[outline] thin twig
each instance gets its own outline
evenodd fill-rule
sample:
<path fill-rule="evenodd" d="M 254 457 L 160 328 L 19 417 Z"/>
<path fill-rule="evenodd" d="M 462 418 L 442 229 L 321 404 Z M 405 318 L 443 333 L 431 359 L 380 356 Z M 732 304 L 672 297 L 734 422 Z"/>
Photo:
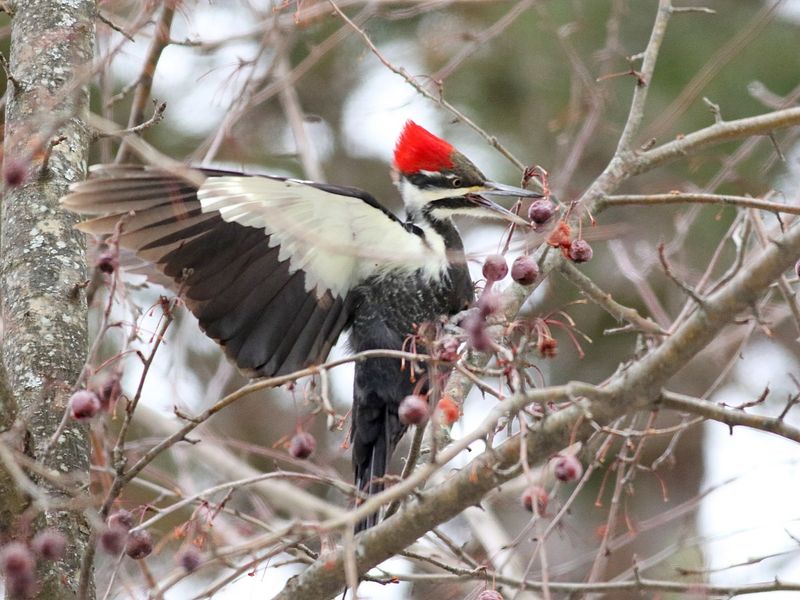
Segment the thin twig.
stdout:
<path fill-rule="evenodd" d="M 643 332 L 659 335 L 668 335 L 668 332 L 663 329 L 649 318 L 642 317 L 635 309 L 620 304 L 614 300 L 610 293 L 605 292 L 571 263 L 570 261 L 562 260 L 558 266 L 559 270 L 563 277 L 579 288 L 582 292 L 619 321 L 627 321 L 637 329 Z"/>
<path fill-rule="evenodd" d="M 614 195 L 599 199 L 594 209 L 599 212 L 612 207 L 632 205 L 646 206 L 684 204 L 700 204 L 727 205 L 745 208 L 750 208 L 777 213 L 783 213 L 800 215 L 800 205 L 793 205 L 756 199 L 751 197 L 716 194 L 674 192 L 663 194 L 629 195 Z"/>
<path fill-rule="evenodd" d="M 123 129 L 112 131 L 95 130 L 93 133 L 93 141 L 108 138 L 122 138 L 127 135 L 138 134 L 162 121 L 164 117 L 164 113 L 167 107 L 166 102 L 161 102 L 153 98 L 154 112 L 150 118 L 137 125 Z"/>
<path fill-rule="evenodd" d="M 137 80 L 136 89 L 127 126 L 130 130 L 143 122 L 145 106 L 150 95 L 155 71 L 159 60 L 170 39 L 170 31 L 175 11 L 179 3 L 175 2 L 165 2 L 159 19 L 155 26 L 154 34 L 140 74 Z M 127 140 L 123 140 L 115 159 L 115 163 L 124 163 L 127 159 L 130 149 Z"/>
<path fill-rule="evenodd" d="M 663 391 L 661 398 L 662 405 L 671 409 L 699 415 L 727 425 L 732 429 L 736 426 L 742 426 L 776 434 L 796 442 L 800 443 L 800 428 L 787 423 L 781 417 L 771 417 L 763 415 L 749 414 L 739 409 L 734 409 L 708 401 L 675 392 Z"/>
<path fill-rule="evenodd" d="M 665 255 L 664 246 L 663 242 L 658 245 L 658 255 L 665 274 L 682 290 L 699 305 L 703 305 L 704 301 L 693 288 L 680 279 L 676 274 L 674 274 L 668 261 Z"/>

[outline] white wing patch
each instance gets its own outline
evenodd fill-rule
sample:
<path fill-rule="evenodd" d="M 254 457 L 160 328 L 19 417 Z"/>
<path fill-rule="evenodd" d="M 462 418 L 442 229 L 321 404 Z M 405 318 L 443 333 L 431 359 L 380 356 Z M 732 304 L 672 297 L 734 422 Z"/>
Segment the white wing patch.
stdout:
<path fill-rule="evenodd" d="M 279 180 L 262 177 L 209 177 L 197 193 L 203 213 L 218 211 L 223 220 L 265 230 L 272 246 L 280 245 L 279 260 L 289 259 L 290 272 L 304 270 L 306 292 L 315 289 L 319 297 L 328 289 L 333 295 L 342 297 L 357 284 L 368 277 L 397 269 L 412 271 L 419 269 L 433 278 L 447 268 L 447 257 L 442 238 L 437 235 L 421 237 L 408 231 L 398 222 L 359 198 L 327 192 L 296 180 Z"/>

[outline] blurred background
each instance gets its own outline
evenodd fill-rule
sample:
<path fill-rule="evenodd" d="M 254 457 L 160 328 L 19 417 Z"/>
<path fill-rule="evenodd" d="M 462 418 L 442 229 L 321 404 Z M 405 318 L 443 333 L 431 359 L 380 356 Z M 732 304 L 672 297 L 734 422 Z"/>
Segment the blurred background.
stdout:
<path fill-rule="evenodd" d="M 224 1 L 179 3 L 152 81 L 152 97 L 167 103 L 165 119 L 142 136 L 164 154 L 187 162 L 320 180 L 363 188 L 397 212 L 401 207 L 389 173 L 394 141 L 409 118 L 451 141 L 492 179 L 518 185 L 522 172 L 475 131 L 385 65 L 326 2 L 273 3 Z M 523 164 L 547 168 L 555 196 L 565 204 L 579 196 L 612 156 L 626 116 L 638 61 L 629 60 L 646 46 L 658 3 L 650 0 L 347 2 L 338 5 L 366 33 L 386 60 L 436 97 L 440 97 L 498 141 Z M 610 553 L 599 580 L 630 578 L 634 561 L 646 577 L 729 584 L 779 579 L 800 580 L 800 448 L 786 440 L 662 411 L 653 425 L 663 432 L 650 438 L 639 459 L 643 469 L 624 487 Z M 650 90 L 640 144 L 661 143 L 713 123 L 712 102 L 726 121 L 796 104 L 800 93 L 800 1 L 706 0 L 701 5 L 716 12 L 677 13 L 671 19 Z M 124 500 L 132 506 L 162 501 L 166 488 L 189 494 L 244 473 L 284 469 L 351 479 L 346 422 L 329 432 L 324 414 L 314 414 L 318 389 L 303 381 L 290 390 L 276 390 L 246 398 L 202 427 L 198 446 L 178 445 L 144 474 L 151 485 L 131 486 Z M 697 282 L 738 213 L 732 207 L 631 207 L 604 211 L 584 234 L 594 247 L 594 259 L 581 269 L 617 300 L 668 327 L 687 299 L 658 265 L 657 245 L 664 241 L 674 271 L 687 282 Z M 754 401 L 769 385 L 769 399 L 750 410 L 775 415 L 798 389 L 797 332 L 783 310 L 767 310 L 769 324 L 730 329 L 672 382 L 671 389 L 735 406 Z M 773 200 L 798 203 L 800 147 L 796 130 L 771 141 L 767 137 L 715 147 L 631 180 L 619 193 L 661 193 L 677 190 L 760 196 L 775 189 Z M 195 414 L 246 382 L 201 333 L 187 311 L 180 311 L 146 384 L 136 443 L 144 450 L 176 422 L 174 408 Z M 524 314 L 568 321 L 592 341 L 579 336 L 580 350 L 557 325 L 558 356 L 538 363 L 545 385 L 573 380 L 600 383 L 637 352 L 635 333 L 604 334 L 618 323 L 554 273 L 525 305 Z M 137 81 L 151 49 L 163 8 L 155 3 L 100 1 L 101 14 L 134 39 L 98 22 L 98 61 L 107 61 L 94 87 L 93 110 L 125 126 L 134 96 L 126 87 Z M 518 502 L 523 482 L 498 490 L 483 505 L 441 528 L 457 543 L 484 560 L 515 563 L 517 571 L 541 578 L 541 561 L 530 556 L 548 520 L 533 523 Z M 619 444 L 615 442 L 574 504 L 546 540 L 550 581 L 584 581 L 591 570 L 607 523 Z M 216 595 L 220 598 L 268 597 L 303 567 L 280 555 L 277 564 L 261 564 Z M 484 584 L 451 581 L 362 586 L 363 598 L 476 598 Z M 479 280 L 481 258 L 502 248 L 503 230 L 488 223 L 460 223 Z M 133 280 L 128 287 L 130 303 L 142 308 L 142 331 L 155 330 L 158 289 Z M 190 513 L 160 523 L 162 569 L 169 572 L 173 552 L 187 542 L 174 533 Z M 299 428 L 312 432 L 319 446 L 310 461 L 295 461 L 286 452 L 285 441 Z M 286 516 L 254 492 L 235 496 L 236 505 L 266 522 Z M 474 393 L 453 433 L 455 438 L 478 423 L 495 400 Z M 334 409 L 345 416 L 350 404 L 351 366 L 331 372 Z M 228 544 L 252 535 L 245 521 L 216 520 L 213 535 Z M 210 574 L 181 582 L 167 597 L 188 598 L 215 580 Z M 137 596 L 126 587 L 136 575 L 123 567 L 110 597 Z M 309 485 L 311 491 L 342 507 L 348 500 L 332 487 Z M 93 162 L 112 161 L 117 148 L 113 141 L 96 143 Z M 141 374 L 134 359 L 125 367 L 124 388 L 131 394 Z M 556 485 L 548 514 L 553 515 L 575 486 Z M 126 337 L 123 329 L 107 337 L 105 355 L 118 353 Z M 426 572 L 430 567 L 393 558 L 394 572 Z M 644 429 L 650 415 L 631 415 L 618 428 Z M 720 273 L 736 256 L 733 244 L 722 246 Z M 106 301 L 102 291 L 95 296 L 95 324 Z M 497 549 L 524 533 L 510 553 Z M 119 318 L 129 319 L 130 306 L 119 303 Z M 133 345 L 147 349 L 147 334 Z"/>

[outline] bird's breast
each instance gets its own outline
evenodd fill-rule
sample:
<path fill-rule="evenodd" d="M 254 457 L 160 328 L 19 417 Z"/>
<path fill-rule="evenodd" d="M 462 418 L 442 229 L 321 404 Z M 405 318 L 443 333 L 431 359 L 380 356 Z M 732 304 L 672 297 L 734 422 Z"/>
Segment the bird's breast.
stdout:
<path fill-rule="evenodd" d="M 391 349 L 400 349 L 407 336 L 413 333 L 419 324 L 436 320 L 440 317 L 455 314 L 469 305 L 473 298 L 472 284 L 466 265 L 452 265 L 438 277 L 431 277 L 421 270 L 410 274 L 400 270 L 369 279 L 352 291 L 355 296 L 355 307 L 351 335 L 351 345 L 354 351 L 378 348 Z"/>

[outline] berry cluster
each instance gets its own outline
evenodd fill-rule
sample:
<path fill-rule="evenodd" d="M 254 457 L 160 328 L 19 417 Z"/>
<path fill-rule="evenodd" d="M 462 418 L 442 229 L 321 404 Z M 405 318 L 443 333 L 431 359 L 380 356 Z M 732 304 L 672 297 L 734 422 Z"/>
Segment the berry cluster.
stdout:
<path fill-rule="evenodd" d="M 34 536 L 29 543 L 18 541 L 13 541 L 0 548 L 0 571 L 4 578 L 6 586 L 6 592 L 10 598 L 23 598 L 33 595 L 36 591 L 36 567 L 38 561 L 58 561 L 64 557 L 67 543 L 65 536 L 54 529 L 45 529 Z"/>

